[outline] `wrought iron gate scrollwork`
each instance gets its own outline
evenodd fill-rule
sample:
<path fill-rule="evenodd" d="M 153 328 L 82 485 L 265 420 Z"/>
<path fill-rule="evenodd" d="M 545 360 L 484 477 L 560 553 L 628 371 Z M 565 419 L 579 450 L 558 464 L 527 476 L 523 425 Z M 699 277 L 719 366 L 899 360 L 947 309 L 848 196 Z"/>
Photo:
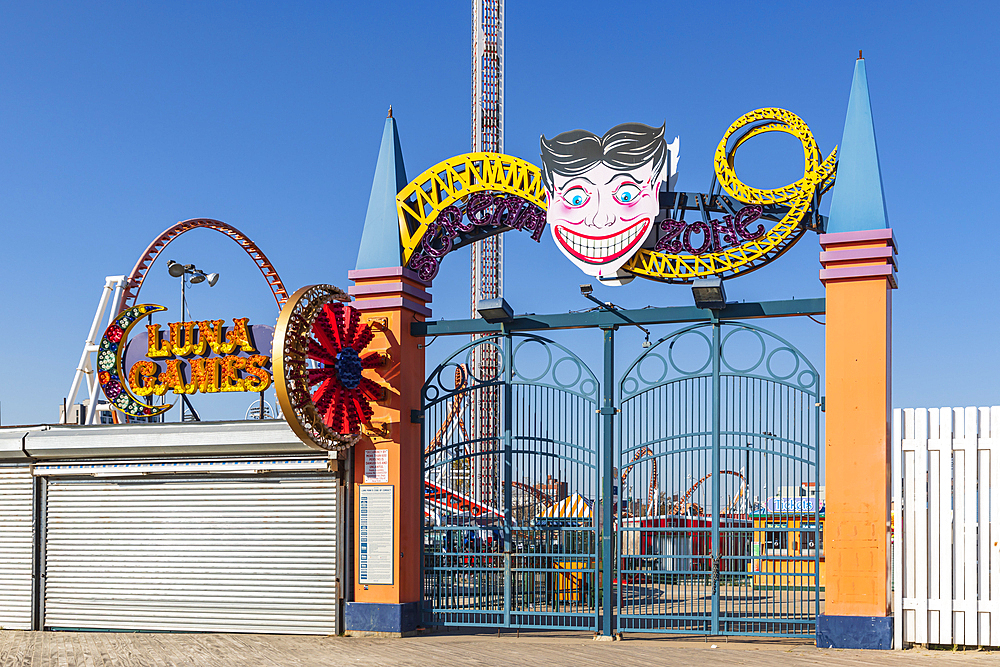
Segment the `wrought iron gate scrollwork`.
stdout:
<path fill-rule="evenodd" d="M 424 503 L 423 511 L 423 622 L 429 625 L 566 628 L 592 630 L 597 628 L 597 595 L 598 547 L 595 506 L 598 490 L 599 435 L 596 409 L 601 386 L 590 368 L 566 347 L 536 335 L 513 334 L 480 338 L 460 348 L 432 372 L 422 390 Z M 501 424 L 496 434 L 476 433 L 470 408 L 478 391 L 500 401 Z M 490 347 L 500 361 L 492 377 L 477 377 L 470 371 L 473 355 L 482 353 Z"/>
<path fill-rule="evenodd" d="M 821 610 L 822 505 L 823 491 L 819 483 L 819 372 L 800 351 L 783 339 L 757 326 L 716 321 L 687 327 L 663 338 L 635 360 L 619 380 L 618 463 L 623 481 L 618 509 L 618 590 L 617 627 L 622 631 L 798 636 L 815 634 L 815 618 Z"/>
<path fill-rule="evenodd" d="M 736 635 L 809 636 L 822 609 L 822 488 L 820 484 L 820 374 L 807 358 L 786 340 L 751 324 L 713 321 L 676 330 L 645 351 L 619 376 L 614 376 L 614 328 L 604 328 L 604 381 L 569 349 L 543 337 L 522 333 L 495 334 L 466 344 L 435 368 L 423 388 L 423 623 L 436 626 L 540 627 L 620 632 L 640 631 Z M 471 409 L 478 394 L 498 402 L 499 429 L 476 430 Z M 499 360 L 491 377 L 477 377 L 470 371 L 472 355 L 488 353 Z M 601 517 L 604 497 L 609 497 L 612 516 Z"/>

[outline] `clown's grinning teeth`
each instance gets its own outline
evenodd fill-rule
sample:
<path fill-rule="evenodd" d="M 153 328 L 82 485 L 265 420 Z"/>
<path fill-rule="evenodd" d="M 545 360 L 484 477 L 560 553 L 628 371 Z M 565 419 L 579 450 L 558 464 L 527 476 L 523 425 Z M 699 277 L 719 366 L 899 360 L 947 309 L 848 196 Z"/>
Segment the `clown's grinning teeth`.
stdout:
<path fill-rule="evenodd" d="M 559 225 L 556 230 L 561 241 L 574 254 L 585 260 L 597 263 L 614 259 L 630 247 L 636 240 L 648 227 L 648 219 L 644 219 L 618 234 L 602 238 L 593 238 L 579 234 Z"/>
<path fill-rule="evenodd" d="M 594 239 L 583 237 L 568 233 L 563 236 L 572 249 L 582 254 L 595 259 L 603 259 L 620 251 L 634 240 L 638 233 L 638 229 L 632 228 L 624 234 L 608 239 Z"/>

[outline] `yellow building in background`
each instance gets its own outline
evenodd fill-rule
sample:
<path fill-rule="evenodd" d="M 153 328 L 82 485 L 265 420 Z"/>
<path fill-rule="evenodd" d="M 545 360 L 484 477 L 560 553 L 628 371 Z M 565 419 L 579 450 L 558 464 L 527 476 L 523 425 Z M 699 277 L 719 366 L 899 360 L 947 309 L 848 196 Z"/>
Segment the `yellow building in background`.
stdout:
<path fill-rule="evenodd" d="M 790 590 L 812 588 L 817 570 L 820 590 L 825 589 L 825 558 L 823 537 L 825 510 L 821 489 L 820 497 L 811 494 L 788 497 L 776 497 L 768 498 L 762 511 L 753 514 L 752 556 L 749 567 L 754 589 L 771 590 Z M 815 510 L 819 502 L 819 512 Z M 808 494 L 811 490 L 802 489 Z"/>

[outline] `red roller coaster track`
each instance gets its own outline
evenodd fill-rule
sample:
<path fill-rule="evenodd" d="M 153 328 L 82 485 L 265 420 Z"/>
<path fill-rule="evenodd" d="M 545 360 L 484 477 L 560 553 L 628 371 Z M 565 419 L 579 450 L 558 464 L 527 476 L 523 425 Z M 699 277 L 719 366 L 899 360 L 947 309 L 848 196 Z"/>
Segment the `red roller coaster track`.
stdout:
<path fill-rule="evenodd" d="M 652 450 L 647 447 L 643 447 L 635 451 L 630 465 L 621 476 L 621 484 L 623 488 L 630 474 L 634 469 L 635 463 L 641 459 L 648 456 L 652 463 L 649 489 L 647 495 L 647 516 L 652 516 L 656 505 L 658 490 L 658 471 L 656 458 Z"/>
<path fill-rule="evenodd" d="M 279 309 L 288 301 L 288 294 L 273 266 L 257 245 L 244 234 L 229 224 L 217 220 L 200 218 L 179 222 L 165 230 L 150 244 L 140 258 L 129 276 L 124 288 L 119 313 L 135 305 L 140 290 L 147 271 L 161 251 L 180 235 L 193 229 L 202 228 L 215 230 L 234 240 L 256 264 L 270 287 Z"/>
<path fill-rule="evenodd" d="M 723 510 L 722 514 L 729 514 L 738 502 L 743 494 L 746 484 L 746 479 L 742 473 L 729 470 L 720 470 L 718 474 L 730 475 L 739 478 L 743 483 L 740 490 L 735 499 L 731 502 L 729 506 Z M 688 500 L 700 485 L 712 477 L 713 473 L 708 473 L 694 483 L 677 503 L 676 507 L 682 507 Z"/>

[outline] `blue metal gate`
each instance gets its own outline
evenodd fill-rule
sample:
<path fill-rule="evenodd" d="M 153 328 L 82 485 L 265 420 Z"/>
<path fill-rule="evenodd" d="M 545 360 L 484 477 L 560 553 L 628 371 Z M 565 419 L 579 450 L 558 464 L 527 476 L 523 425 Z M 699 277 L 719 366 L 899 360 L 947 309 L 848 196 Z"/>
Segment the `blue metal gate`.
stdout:
<path fill-rule="evenodd" d="M 820 483 L 820 376 L 808 359 L 787 341 L 759 327 L 684 308 L 530 317 L 490 329 L 480 320 L 433 323 L 418 331 L 442 335 L 488 332 L 455 352 L 432 372 L 422 391 L 423 475 L 423 623 L 432 626 L 542 627 L 617 632 L 657 632 L 723 635 L 811 636 L 823 607 L 823 488 Z M 667 323 L 698 317 L 708 321 L 675 331 L 644 351 L 620 377 L 615 373 L 615 330 L 626 325 Z M 524 329 L 590 327 L 603 330 L 603 372 L 601 380 L 569 349 Z M 821 300 L 726 306 L 739 317 L 823 313 Z M 491 368 L 476 378 L 470 368 Z"/>
<path fill-rule="evenodd" d="M 423 510 L 423 623 L 434 626 L 540 627 L 597 630 L 599 617 L 599 573 L 598 522 L 600 443 L 598 412 L 601 386 L 595 375 L 574 353 L 554 342 L 528 333 L 485 336 L 462 347 L 432 372 L 422 391 L 424 503 Z M 485 378 L 472 375 L 474 355 L 493 358 L 495 371 Z M 483 402 L 499 405 L 500 423 L 489 423 L 475 407 Z"/>
<path fill-rule="evenodd" d="M 822 611 L 821 583 L 823 492 L 819 479 L 820 414 L 819 373 L 792 344 L 755 325 L 714 321 L 680 329 L 662 339 L 636 359 L 619 380 L 618 464 L 623 485 L 617 513 L 618 563 L 617 629 L 621 631 L 788 636 L 814 635 L 816 615 Z"/>

